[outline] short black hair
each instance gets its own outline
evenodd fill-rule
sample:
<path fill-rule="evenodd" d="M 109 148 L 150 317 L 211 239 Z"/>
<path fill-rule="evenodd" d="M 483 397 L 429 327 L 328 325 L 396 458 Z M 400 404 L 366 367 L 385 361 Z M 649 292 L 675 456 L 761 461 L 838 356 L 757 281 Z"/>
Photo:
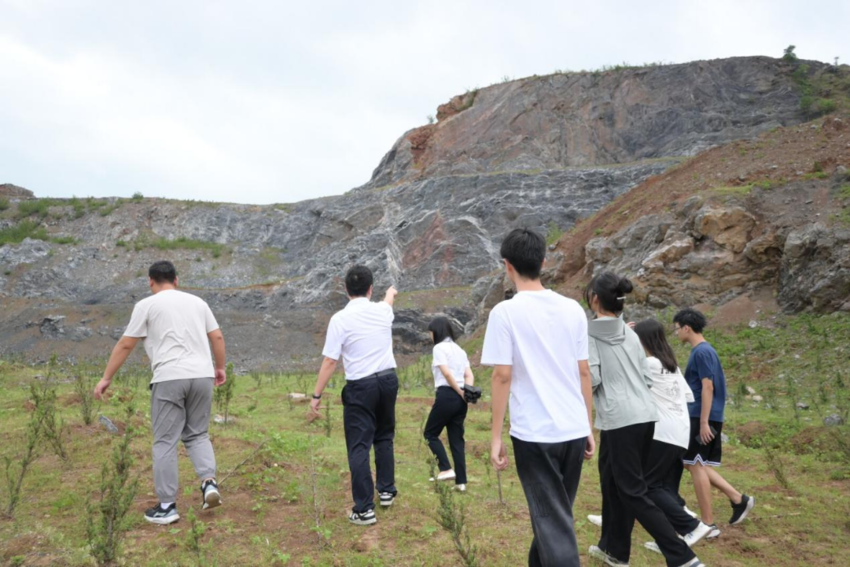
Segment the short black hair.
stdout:
<path fill-rule="evenodd" d="M 589 308 L 593 294 L 598 297 L 600 305 L 604 310 L 616 314 L 620 313 L 624 310 L 625 295 L 633 291 L 633 286 L 631 282 L 628 278 L 622 277 L 611 272 L 603 272 L 593 278 L 585 289 L 584 298 Z"/>
<path fill-rule="evenodd" d="M 538 233 L 526 228 L 519 228 L 511 231 L 501 243 L 500 251 L 501 257 L 509 262 L 521 277 L 531 280 L 539 279 L 546 251 L 546 243 L 544 238 Z"/>
<path fill-rule="evenodd" d="M 676 313 L 673 319 L 674 324 L 678 324 L 681 327 L 688 326 L 696 333 L 702 333 L 708 322 L 704 314 L 699 311 L 692 308 L 685 308 Z"/>
<path fill-rule="evenodd" d="M 370 288 L 373 284 L 373 275 L 371 270 L 367 267 L 363 265 L 355 265 L 349 269 L 345 277 L 345 286 L 347 293 L 350 297 L 362 297 L 366 296 Z"/>
<path fill-rule="evenodd" d="M 442 342 L 447 338 L 450 338 L 453 342 L 456 339 L 454 329 L 448 318 L 443 316 L 439 316 L 432 320 L 429 325 L 428 330 L 433 333 L 434 344 L 438 344 Z"/>
<path fill-rule="evenodd" d="M 150 266 L 148 274 L 150 279 L 159 284 L 168 282 L 173 284 L 176 280 L 177 276 L 177 272 L 175 266 L 169 261 L 162 260 L 164 261 L 157 261 Z"/>

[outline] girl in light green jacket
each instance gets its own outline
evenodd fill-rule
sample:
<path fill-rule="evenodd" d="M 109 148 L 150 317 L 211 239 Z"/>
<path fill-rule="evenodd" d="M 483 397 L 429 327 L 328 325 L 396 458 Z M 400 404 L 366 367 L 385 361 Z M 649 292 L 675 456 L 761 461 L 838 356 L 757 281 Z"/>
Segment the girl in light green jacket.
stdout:
<path fill-rule="evenodd" d="M 602 534 L 598 544 L 590 547 L 589 554 L 613 566 L 627 566 L 630 555 L 631 536 L 635 519 L 653 536 L 667 562 L 668 567 L 694 567 L 702 565 L 688 546 L 680 539 L 664 513 L 649 498 L 644 473 L 652 443 L 657 413 L 655 402 L 649 390 L 652 381 L 644 350 L 637 335 L 622 320 L 625 296 L 634 289 L 629 279 L 607 272 L 594 277 L 585 291 L 585 300 L 596 316 L 588 325 L 589 345 L 589 363 L 592 375 L 594 404 L 597 413 L 595 425 L 601 432 L 599 467 L 602 496 Z"/>

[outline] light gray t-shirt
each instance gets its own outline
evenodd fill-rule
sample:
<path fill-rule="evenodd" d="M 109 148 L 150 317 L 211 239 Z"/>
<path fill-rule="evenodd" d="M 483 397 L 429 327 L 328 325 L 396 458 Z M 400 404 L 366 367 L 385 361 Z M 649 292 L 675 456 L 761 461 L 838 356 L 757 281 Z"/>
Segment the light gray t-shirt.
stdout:
<path fill-rule="evenodd" d="M 214 377 L 214 368 L 207 334 L 220 327 L 206 302 L 196 296 L 176 290 L 163 290 L 138 302 L 135 306 L 124 336 L 144 339 L 144 346 L 151 363 L 153 374 L 152 383 L 183 379 L 206 378 Z"/>

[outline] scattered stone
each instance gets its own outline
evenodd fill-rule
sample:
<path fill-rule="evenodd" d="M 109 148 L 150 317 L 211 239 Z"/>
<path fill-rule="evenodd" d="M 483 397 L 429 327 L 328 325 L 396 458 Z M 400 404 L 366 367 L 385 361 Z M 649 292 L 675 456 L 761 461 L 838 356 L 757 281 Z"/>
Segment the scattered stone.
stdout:
<path fill-rule="evenodd" d="M 805 204 L 812 204 L 814 202 L 813 199 L 807 199 L 805 202 Z"/>
<path fill-rule="evenodd" d="M 753 388 L 749 386 L 746 386 L 746 391 L 747 391 L 749 395 L 754 395 L 756 394 L 756 390 Z"/>
<path fill-rule="evenodd" d="M 725 444 L 729 443 L 730 439 L 726 434 L 721 432 L 721 440 L 723 444 Z"/>
<path fill-rule="evenodd" d="M 65 334 L 64 324 L 65 316 L 53 315 L 49 315 L 44 317 L 39 325 L 39 328 L 42 335 L 49 338 L 57 338 Z"/>
<path fill-rule="evenodd" d="M 219 424 L 223 424 L 235 421 L 235 418 L 232 416 L 228 416 L 227 420 L 225 420 L 224 416 L 217 414 L 216 414 L 213 419 L 214 423 Z"/>
<path fill-rule="evenodd" d="M 774 170 L 778 169 L 778 165 L 771 165 L 769 168 L 769 169 Z"/>
<path fill-rule="evenodd" d="M 763 401 L 763 397 L 759 395 L 753 395 L 751 399 L 756 402 L 760 402 Z"/>
<path fill-rule="evenodd" d="M 289 392 L 288 397 L 293 400 L 302 400 L 307 398 L 306 394 L 300 393 L 290 393 Z"/>
<path fill-rule="evenodd" d="M 758 327 L 758 322 L 754 320 L 750 320 L 749 325 L 748 323 L 749 328 L 754 329 Z"/>
<path fill-rule="evenodd" d="M 828 427 L 844 425 L 845 421 L 840 415 L 836 414 L 831 414 L 823 419 L 823 424 Z"/>
<path fill-rule="evenodd" d="M 99 417 L 99 422 L 103 425 L 105 429 L 111 433 L 119 433 L 118 427 L 106 416 L 101 414 Z"/>
<path fill-rule="evenodd" d="M 809 405 L 807 404 L 802 402 L 798 402 L 796 405 L 797 409 L 803 410 L 807 410 L 809 409 Z"/>

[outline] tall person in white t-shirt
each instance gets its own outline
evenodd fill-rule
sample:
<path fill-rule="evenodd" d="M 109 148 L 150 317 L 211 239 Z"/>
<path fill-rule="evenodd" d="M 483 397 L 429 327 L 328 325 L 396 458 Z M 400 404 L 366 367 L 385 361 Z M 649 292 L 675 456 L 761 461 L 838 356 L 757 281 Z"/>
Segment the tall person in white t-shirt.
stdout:
<path fill-rule="evenodd" d="M 439 472 L 434 480 L 441 481 L 455 481 L 456 490 L 465 491 L 467 481 L 465 455 L 464 424 L 468 408 L 463 389 L 465 385 L 474 386 L 474 378 L 466 352 L 455 343 L 455 335 L 451 323 L 447 317 L 437 317 L 430 323 L 428 328 L 434 342 L 432 364 L 435 387 L 435 401 L 424 428 L 424 437 L 437 460 Z M 453 460 L 455 466 L 453 470 L 439 436 L 444 428 L 446 429 Z"/>
<path fill-rule="evenodd" d="M 398 390 L 398 381 L 392 346 L 393 303 L 397 292 L 393 286 L 389 288 L 382 302 L 372 302 L 373 274 L 367 266 L 358 265 L 349 269 L 344 280 L 349 302 L 346 307 L 331 317 L 322 354 L 324 358 L 318 376 L 310 408 L 318 416 L 321 396 L 339 361 L 343 362 L 346 384 L 341 393 L 345 434 L 354 504 L 349 520 L 352 524 L 367 525 L 376 523 L 374 495 L 376 486 L 381 506 L 392 506 L 397 493 L 394 481 L 394 456 L 395 408 Z M 375 452 L 376 482 L 373 482 L 369 461 L 370 452 L 373 444 Z"/>
<path fill-rule="evenodd" d="M 177 290 L 178 280 L 175 266 L 170 261 L 159 261 L 150 266 L 149 283 L 153 295 L 136 303 L 124 335 L 113 349 L 102 378 L 95 388 L 95 397 L 99 400 L 110 385 L 114 376 L 134 349 L 139 340 L 143 341 L 153 372 L 151 384 L 151 415 L 153 435 L 153 466 L 155 490 L 159 500 L 158 505 L 145 511 L 145 520 L 156 524 L 170 524 L 179 520 L 176 504 L 178 485 L 177 444 L 182 440 L 200 481 L 204 509 L 221 505 L 221 498 L 215 481 L 216 469 L 215 455 L 208 435 L 213 387 L 225 384 L 225 345 L 223 335 L 208 305 L 201 298 Z M 210 343 L 215 361 L 215 368 L 212 362 Z"/>
<path fill-rule="evenodd" d="M 528 503 L 534 535 L 528 557 L 528 566 L 579 567 L 580 563 L 573 518 L 573 507 L 579 483 L 583 460 L 593 457 L 595 444 L 590 427 L 592 407 L 591 376 L 588 364 L 587 317 L 578 302 L 544 288 L 539 279 L 547 247 L 542 235 L 527 229 L 515 229 L 502 242 L 500 252 L 508 277 L 518 290 L 514 297 L 495 306 L 488 317 L 481 364 L 493 366 L 492 395 L 491 461 L 498 471 L 508 467 L 507 452 L 502 440 L 503 422 L 510 397 L 510 434 L 518 474 Z"/>

